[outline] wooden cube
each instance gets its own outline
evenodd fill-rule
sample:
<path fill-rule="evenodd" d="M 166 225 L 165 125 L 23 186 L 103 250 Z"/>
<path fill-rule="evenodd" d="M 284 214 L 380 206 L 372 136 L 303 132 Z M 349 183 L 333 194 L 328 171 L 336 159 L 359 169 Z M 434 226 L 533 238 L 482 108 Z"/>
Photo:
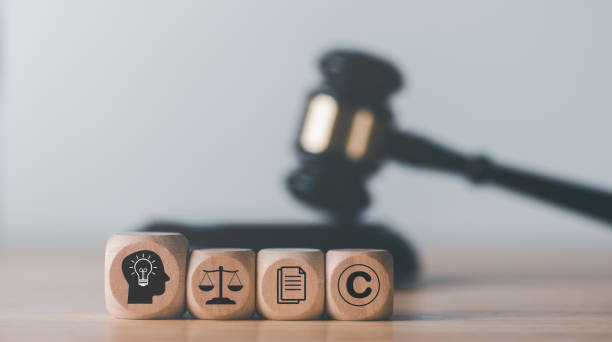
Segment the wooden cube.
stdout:
<path fill-rule="evenodd" d="M 202 319 L 246 319 L 252 316 L 255 306 L 255 253 L 249 249 L 199 249 L 193 251 L 190 258 L 187 277 L 186 290 L 187 305 L 190 312 L 194 317 Z"/>
<path fill-rule="evenodd" d="M 324 255 L 319 249 L 262 249 L 257 256 L 257 308 L 259 313 L 266 318 L 277 320 L 306 320 L 319 318 L 323 314 L 325 297 L 324 278 Z"/>
<path fill-rule="evenodd" d="M 112 235 L 107 242 L 105 257 L 105 299 L 108 312 L 116 318 L 141 319 L 168 318 L 180 316 L 184 313 L 185 305 L 185 282 L 188 241 L 183 235 L 176 233 L 126 233 Z"/>
<path fill-rule="evenodd" d="M 333 319 L 342 320 L 378 320 L 387 319 L 393 312 L 393 256 L 385 250 L 375 249 L 338 249 L 328 251 L 326 255 L 326 311 Z"/>

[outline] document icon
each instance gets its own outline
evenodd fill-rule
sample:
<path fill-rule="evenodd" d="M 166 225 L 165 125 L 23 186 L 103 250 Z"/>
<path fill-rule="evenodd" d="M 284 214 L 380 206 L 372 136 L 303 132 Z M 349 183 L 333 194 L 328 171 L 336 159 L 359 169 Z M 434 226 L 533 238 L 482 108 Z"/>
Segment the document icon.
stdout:
<path fill-rule="evenodd" d="M 306 273 L 300 266 L 283 266 L 277 269 L 277 304 L 297 304 L 306 299 Z"/>

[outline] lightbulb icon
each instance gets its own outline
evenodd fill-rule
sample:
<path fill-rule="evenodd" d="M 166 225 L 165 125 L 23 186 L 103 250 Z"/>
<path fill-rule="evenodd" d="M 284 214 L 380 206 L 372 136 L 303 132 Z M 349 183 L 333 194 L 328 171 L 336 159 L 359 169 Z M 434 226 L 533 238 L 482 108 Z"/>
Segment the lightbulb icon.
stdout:
<path fill-rule="evenodd" d="M 149 275 L 155 275 L 155 271 L 152 271 L 158 267 L 152 265 L 156 260 L 151 261 L 150 256 L 146 256 L 144 252 L 141 258 L 140 256 L 137 260 L 131 262 L 134 262 L 133 269 L 133 275 L 135 273 L 138 279 L 138 285 L 143 287 L 149 285 Z"/>
<path fill-rule="evenodd" d="M 128 286 L 128 293 L 127 304 L 153 304 L 153 296 L 159 296 L 165 293 L 166 287 L 166 282 L 170 281 L 170 277 L 165 271 L 164 263 L 161 257 L 155 251 L 147 250 L 139 250 L 124 257 L 121 266 L 122 272 Z"/>

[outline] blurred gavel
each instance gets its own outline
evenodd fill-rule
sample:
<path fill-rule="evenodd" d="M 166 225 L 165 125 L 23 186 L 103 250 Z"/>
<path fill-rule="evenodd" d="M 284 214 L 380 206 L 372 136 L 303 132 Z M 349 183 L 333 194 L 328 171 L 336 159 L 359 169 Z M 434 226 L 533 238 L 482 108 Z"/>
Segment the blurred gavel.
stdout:
<path fill-rule="evenodd" d="M 365 184 L 368 177 L 377 170 L 383 160 L 394 159 L 414 166 L 461 174 L 477 184 L 486 183 L 496 184 L 511 190 L 523 193 L 612 224 L 612 195 L 605 191 L 497 164 L 482 156 L 470 156 L 459 153 L 415 134 L 396 130 L 388 103 L 389 96 L 402 86 L 402 78 L 398 70 L 388 62 L 377 57 L 354 51 L 336 50 L 326 54 L 321 58 L 319 66 L 324 76 L 322 84 L 310 94 L 298 135 L 297 148 L 302 165 L 288 177 L 288 188 L 297 198 L 310 205 L 328 212 L 341 222 L 353 221 L 369 202 Z"/>
<path fill-rule="evenodd" d="M 612 196 L 606 192 L 498 165 L 481 156 L 472 157 L 461 154 L 416 135 L 395 129 L 388 103 L 389 96 L 402 86 L 401 75 L 392 65 L 381 59 L 354 51 L 333 51 L 320 58 L 320 69 L 325 77 L 322 84 L 309 95 L 296 143 L 301 166 L 288 177 L 288 188 L 299 200 L 329 213 L 334 220 L 324 223 L 276 222 L 258 222 L 191 225 L 173 222 L 152 222 L 143 229 L 147 231 L 166 231 L 179 232 L 187 236 L 193 248 L 241 247 L 255 249 L 275 247 L 313 247 L 325 250 L 341 248 L 378 248 L 388 250 L 394 257 L 395 285 L 408 283 L 417 278 L 419 268 L 418 253 L 404 234 L 399 234 L 383 224 L 361 222 L 358 215 L 367 205 L 369 200 L 365 185 L 368 177 L 375 172 L 384 160 L 393 159 L 417 166 L 462 174 L 476 183 L 487 182 L 500 185 L 582 213 L 612 224 Z"/>

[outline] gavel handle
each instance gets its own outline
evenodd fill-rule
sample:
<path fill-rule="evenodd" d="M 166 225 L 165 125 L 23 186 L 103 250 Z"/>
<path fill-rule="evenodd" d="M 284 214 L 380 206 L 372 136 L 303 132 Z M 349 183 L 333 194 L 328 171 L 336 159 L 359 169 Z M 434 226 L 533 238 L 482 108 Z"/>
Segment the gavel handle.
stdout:
<path fill-rule="evenodd" d="M 510 190 L 528 195 L 542 200 L 612 224 L 612 193 L 601 190 L 595 188 L 505 166 L 494 163 L 483 156 L 470 157 L 464 155 L 430 141 L 422 137 L 409 133 L 396 133 L 390 137 L 386 144 L 386 152 L 389 157 L 415 166 L 462 174 L 477 184 L 489 183 L 498 185 Z"/>

